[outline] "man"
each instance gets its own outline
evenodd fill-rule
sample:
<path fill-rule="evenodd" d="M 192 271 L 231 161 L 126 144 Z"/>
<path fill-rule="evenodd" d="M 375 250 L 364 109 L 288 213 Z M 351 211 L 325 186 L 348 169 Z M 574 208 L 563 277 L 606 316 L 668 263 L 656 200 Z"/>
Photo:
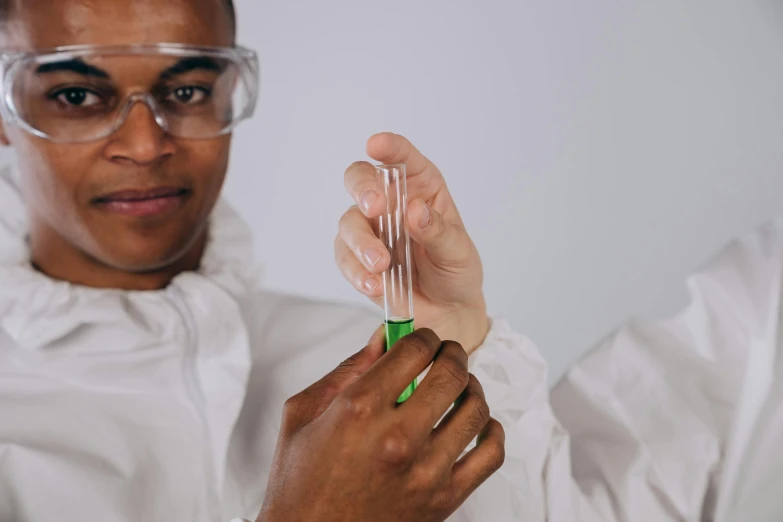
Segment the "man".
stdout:
<path fill-rule="evenodd" d="M 504 461 L 504 430 L 490 415 L 481 384 L 468 371 L 468 361 L 487 387 L 496 414 L 513 430 L 516 390 L 504 375 L 506 359 L 522 361 L 524 343 L 499 320 L 490 329 L 481 288 L 481 264 L 438 171 L 403 138 L 388 133 L 371 138 L 368 149 L 375 161 L 409 163 L 412 233 L 418 244 L 415 294 L 418 323 L 462 344 L 443 342 L 428 328 L 413 334 L 383 357 L 383 335 L 377 331 L 365 348 L 330 372 L 339 362 L 364 346 L 379 323 L 377 314 L 355 308 L 274 295 L 260 290 L 247 228 L 219 197 L 229 158 L 230 130 L 252 113 L 257 87 L 254 53 L 234 46 L 234 7 L 226 0 L 23 0 L 3 5 L 3 124 L 0 139 L 17 153 L 18 168 L 0 179 L 0 520 L 211 521 L 258 517 L 265 522 L 304 520 L 446 520 Z M 345 183 L 364 211 L 350 210 L 341 222 L 337 254 L 346 275 L 371 298 L 379 295 L 377 276 L 389 258 L 376 241 L 368 244 L 369 220 L 382 205 L 367 162 L 349 167 Z M 521 499 L 512 464 L 486 484 L 457 516 L 459 520 L 511 520 Z M 402 388 L 433 363 L 418 392 L 400 407 L 395 404 Z"/>
<path fill-rule="evenodd" d="M 251 113 L 254 96 L 253 54 L 233 47 L 232 7 L 222 0 L 19 0 L 5 12 L 4 48 L 25 51 L 3 57 L 3 138 L 19 155 L 17 180 L 6 172 L 0 179 L 0 520 L 218 521 L 237 516 L 263 521 L 442 521 L 454 513 L 455 521 L 778 521 L 783 513 L 781 382 L 780 301 L 783 260 L 783 222 L 772 223 L 747 240 L 733 243 L 690 282 L 694 301 L 684 313 L 662 324 L 636 322 L 614 334 L 572 370 L 551 396 L 558 420 L 549 405 L 545 364 L 533 346 L 498 320 L 487 320 L 481 288 L 481 265 L 439 171 L 402 137 L 384 134 L 369 139 L 367 152 L 376 162 L 409 164 L 410 226 L 415 245 L 417 320 L 440 335 L 463 343 L 442 342 L 431 330 L 418 331 L 383 356 L 382 332 L 335 370 L 327 371 L 364 343 L 379 321 L 362 310 L 265 293 L 258 288 L 246 227 L 218 198 L 228 159 L 230 129 Z M 335 255 L 346 277 L 370 298 L 378 299 L 377 276 L 390 261 L 368 226 L 383 206 L 368 163 L 355 163 L 346 172 L 346 186 L 358 203 L 341 221 Z M 411 379 L 434 361 L 420 388 L 400 407 L 395 400 Z M 478 444 L 463 452 L 478 434 Z"/>

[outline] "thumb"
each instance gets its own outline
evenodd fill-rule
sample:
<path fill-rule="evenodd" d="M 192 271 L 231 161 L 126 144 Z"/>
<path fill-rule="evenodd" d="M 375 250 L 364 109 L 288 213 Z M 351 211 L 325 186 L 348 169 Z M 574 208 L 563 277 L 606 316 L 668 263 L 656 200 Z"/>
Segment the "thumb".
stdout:
<path fill-rule="evenodd" d="M 382 325 L 374 333 L 365 347 L 338 365 L 334 370 L 287 402 L 286 421 L 294 423 L 292 428 L 297 428 L 310 423 L 321 415 L 339 394 L 366 372 L 383 354 L 385 350 L 385 329 Z"/>
<path fill-rule="evenodd" d="M 451 269 L 462 268 L 470 264 L 473 246 L 467 232 L 459 221 L 455 223 L 451 222 L 421 199 L 415 199 L 408 204 L 408 222 L 411 239 L 424 247 L 433 263 L 443 268 Z"/>

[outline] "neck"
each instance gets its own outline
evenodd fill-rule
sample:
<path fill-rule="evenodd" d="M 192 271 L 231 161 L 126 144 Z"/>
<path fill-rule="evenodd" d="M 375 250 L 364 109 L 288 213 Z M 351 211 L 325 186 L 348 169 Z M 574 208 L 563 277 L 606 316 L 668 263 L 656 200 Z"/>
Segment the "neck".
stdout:
<path fill-rule="evenodd" d="M 176 261 L 156 269 L 136 272 L 114 267 L 104 263 L 71 245 L 56 233 L 47 234 L 34 226 L 30 236 L 31 260 L 35 269 L 54 279 L 65 281 L 75 284 L 94 288 L 145 291 L 162 289 L 168 286 L 173 279 L 182 272 L 197 270 L 207 243 L 207 232 L 203 232 L 197 241 L 181 256 Z"/>

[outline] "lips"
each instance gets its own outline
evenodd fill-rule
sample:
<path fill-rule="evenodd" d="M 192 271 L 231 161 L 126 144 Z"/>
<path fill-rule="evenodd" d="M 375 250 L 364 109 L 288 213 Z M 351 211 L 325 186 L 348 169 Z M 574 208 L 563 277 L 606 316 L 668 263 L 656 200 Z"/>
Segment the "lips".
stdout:
<path fill-rule="evenodd" d="M 182 206 L 190 194 L 190 190 L 180 187 L 159 187 L 150 189 L 138 190 L 133 189 L 114 192 L 94 199 L 93 203 L 104 210 L 112 213 L 136 217 L 144 217 L 159 216 L 170 212 Z"/>

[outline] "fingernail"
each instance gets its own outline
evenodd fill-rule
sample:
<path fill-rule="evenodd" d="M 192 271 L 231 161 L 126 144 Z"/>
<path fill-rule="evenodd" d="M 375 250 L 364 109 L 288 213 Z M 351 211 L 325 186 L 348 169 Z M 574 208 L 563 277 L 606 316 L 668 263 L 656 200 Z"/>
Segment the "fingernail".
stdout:
<path fill-rule="evenodd" d="M 374 202 L 378 197 L 377 193 L 371 190 L 366 190 L 362 195 L 360 199 L 360 203 L 362 208 L 365 212 L 369 212 L 369 210 Z"/>
<path fill-rule="evenodd" d="M 429 207 L 425 204 L 423 204 L 422 209 L 422 213 L 420 217 L 419 224 L 420 228 L 425 228 L 430 225 L 431 217 Z"/>
<path fill-rule="evenodd" d="M 379 283 L 375 277 L 370 277 L 365 280 L 364 285 L 365 289 L 369 292 L 373 292 L 378 286 Z"/>
<path fill-rule="evenodd" d="M 378 250 L 374 249 L 369 249 L 364 252 L 364 257 L 366 262 L 369 266 L 373 267 L 378 264 L 381 258 L 381 254 Z"/>

